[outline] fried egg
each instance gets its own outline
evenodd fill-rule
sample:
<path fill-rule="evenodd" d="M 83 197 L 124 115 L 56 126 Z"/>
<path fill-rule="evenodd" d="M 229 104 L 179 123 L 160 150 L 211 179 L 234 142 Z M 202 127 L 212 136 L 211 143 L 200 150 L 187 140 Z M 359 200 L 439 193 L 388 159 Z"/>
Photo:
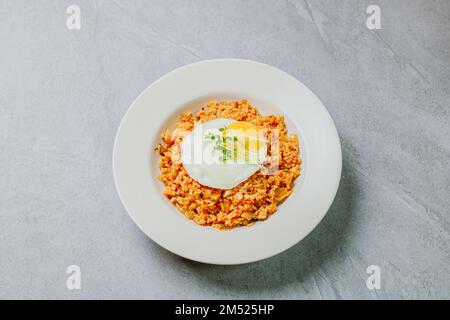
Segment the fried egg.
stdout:
<path fill-rule="evenodd" d="M 267 142 L 264 138 L 264 133 L 259 127 L 252 123 L 243 121 L 239 121 L 223 118 L 219 118 L 202 124 L 197 125 L 191 132 L 184 137 L 181 146 L 181 161 L 189 176 L 201 184 L 209 187 L 226 190 L 234 187 L 247 179 L 261 168 L 261 165 L 267 160 Z"/>

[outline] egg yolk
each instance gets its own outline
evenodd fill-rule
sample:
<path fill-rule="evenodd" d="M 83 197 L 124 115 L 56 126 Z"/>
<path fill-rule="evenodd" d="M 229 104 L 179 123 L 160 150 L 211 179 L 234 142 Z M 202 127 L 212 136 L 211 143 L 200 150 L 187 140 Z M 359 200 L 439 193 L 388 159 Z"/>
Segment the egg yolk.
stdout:
<path fill-rule="evenodd" d="M 238 141 L 241 141 L 241 143 L 245 143 L 245 148 L 246 152 L 251 153 L 257 153 L 262 146 L 263 136 L 263 131 L 256 125 L 252 123 L 244 121 L 238 121 L 227 125 L 224 132 L 225 136 L 229 136 L 236 137 Z"/>

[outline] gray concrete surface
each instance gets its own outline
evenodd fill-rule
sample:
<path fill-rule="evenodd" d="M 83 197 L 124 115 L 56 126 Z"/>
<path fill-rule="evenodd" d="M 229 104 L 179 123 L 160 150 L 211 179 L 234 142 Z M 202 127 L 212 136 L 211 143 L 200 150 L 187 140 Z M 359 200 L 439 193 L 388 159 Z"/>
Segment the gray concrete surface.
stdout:
<path fill-rule="evenodd" d="M 450 298 L 450 21 L 450 1 L 292 1 L 178 1 L 170 0 L 134 1 L 12 1 L 0 0 L 0 298 L 99 298 L 208 298 L 369 299 Z M 271 64 L 293 74 L 316 93 L 334 118 L 342 140 L 344 164 L 342 181 L 336 200 L 323 222 L 302 242 L 278 256 L 253 264 L 232 267 L 204 265 L 179 258 L 159 247 L 138 230 L 124 210 L 116 194 L 111 173 L 111 157 L 114 136 L 121 118 L 134 98 L 155 79 L 177 67 L 200 60 L 223 57 L 247 58 Z M 82 272 L 82 289 L 70 291 L 66 287 L 66 267 L 72 264 L 80 265 Z M 370 31 L 366 26 L 366 7 L 371 4 L 380 5 L 382 29 Z M 81 30 L 66 29 L 66 7 L 75 3 L 81 7 Z M 369 290 L 366 286 L 368 265 L 379 265 L 381 270 L 381 290 Z"/>

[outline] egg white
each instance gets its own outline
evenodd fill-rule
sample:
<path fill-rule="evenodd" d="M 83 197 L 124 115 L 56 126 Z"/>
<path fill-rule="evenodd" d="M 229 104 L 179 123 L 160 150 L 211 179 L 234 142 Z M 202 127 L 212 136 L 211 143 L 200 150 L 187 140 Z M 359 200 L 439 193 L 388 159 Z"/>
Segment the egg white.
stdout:
<path fill-rule="evenodd" d="M 235 162 L 237 161 L 223 163 L 220 159 L 221 153 L 214 149 L 214 141 L 207 141 L 204 138 L 207 133 L 216 134 L 221 134 L 220 129 L 236 121 L 224 118 L 220 118 L 198 125 L 189 134 L 184 137 L 181 146 L 181 161 L 189 176 L 201 184 L 209 187 L 226 190 L 234 187 L 247 179 L 261 168 L 260 164 L 266 159 L 265 148 L 258 149 L 258 155 L 250 153 L 249 157 L 252 161 L 245 163 L 243 161 Z M 255 163 L 255 155 L 260 161 Z"/>

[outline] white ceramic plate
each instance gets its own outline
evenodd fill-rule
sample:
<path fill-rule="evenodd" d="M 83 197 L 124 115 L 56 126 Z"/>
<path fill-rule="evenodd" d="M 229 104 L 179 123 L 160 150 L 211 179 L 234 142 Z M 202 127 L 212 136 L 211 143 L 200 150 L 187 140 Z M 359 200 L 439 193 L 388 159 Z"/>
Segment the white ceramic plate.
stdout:
<path fill-rule="evenodd" d="M 113 153 L 113 170 L 116 187 L 122 203 L 135 223 L 154 241 L 171 252 L 192 260 L 215 264 L 239 264 L 252 262 L 273 256 L 289 248 L 301 240 L 316 227 L 328 210 L 335 196 L 340 180 L 342 163 L 340 142 L 333 120 L 318 98 L 303 84 L 285 72 L 265 64 L 244 60 L 222 59 L 204 61 L 179 68 L 162 77 L 147 88 L 133 103 L 124 117 L 118 130 Z M 240 227 L 226 232 L 197 225 L 179 212 L 162 194 L 162 183 L 157 179 L 159 154 L 152 149 L 160 142 L 160 133 L 173 123 L 181 112 L 198 110 L 209 100 L 236 100 L 246 98 L 264 114 L 280 114 L 285 116 L 289 133 L 298 133 L 302 160 L 301 176 L 297 178 L 294 192 L 278 209 L 274 215 L 249 227 Z"/>

